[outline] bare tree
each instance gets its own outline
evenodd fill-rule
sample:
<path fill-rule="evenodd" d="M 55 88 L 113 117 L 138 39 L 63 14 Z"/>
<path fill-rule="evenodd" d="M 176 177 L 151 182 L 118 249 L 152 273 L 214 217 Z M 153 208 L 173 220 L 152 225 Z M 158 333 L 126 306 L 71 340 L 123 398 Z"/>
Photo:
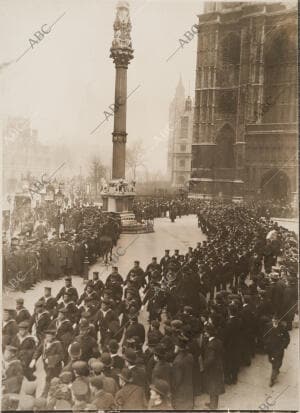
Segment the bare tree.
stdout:
<path fill-rule="evenodd" d="M 107 173 L 107 169 L 106 168 L 102 163 L 100 159 L 100 158 L 95 156 L 92 160 L 91 164 L 89 168 L 89 178 L 92 186 L 92 190 L 97 197 L 99 190 L 101 186 L 101 180 L 102 178 L 106 178 Z"/>
<path fill-rule="evenodd" d="M 135 140 L 137 141 L 133 141 L 129 147 L 127 147 L 126 154 L 126 163 L 132 174 L 133 181 L 134 180 L 136 180 L 136 174 L 137 170 L 139 167 L 144 165 L 145 153 L 145 149 L 141 140 Z"/>

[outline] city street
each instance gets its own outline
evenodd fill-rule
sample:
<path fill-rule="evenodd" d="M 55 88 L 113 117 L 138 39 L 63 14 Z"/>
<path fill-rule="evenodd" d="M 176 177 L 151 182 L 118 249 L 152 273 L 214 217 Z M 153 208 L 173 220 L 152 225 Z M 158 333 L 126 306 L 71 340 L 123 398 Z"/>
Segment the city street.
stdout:
<path fill-rule="evenodd" d="M 240 410 L 265 410 L 262 406 L 268 402 L 271 410 L 296 410 L 298 406 L 297 393 L 298 385 L 297 381 L 298 345 L 298 329 L 294 328 L 291 334 L 291 342 L 286 352 L 278 382 L 272 388 L 268 386 L 271 368 L 266 355 L 257 355 L 250 366 L 241 370 L 237 385 L 226 386 L 226 393 L 220 397 L 219 409 Z M 185 253 L 189 246 L 195 247 L 197 241 L 203 241 L 205 237 L 197 226 L 197 218 L 193 215 L 176 219 L 174 224 L 167 218 L 155 219 L 155 232 L 150 234 L 141 234 L 133 235 L 123 234 L 118 243 L 118 247 L 114 249 L 114 264 L 119 267 L 120 274 L 125 277 L 132 266 L 134 260 L 139 259 L 142 269 L 150 263 L 152 256 L 157 256 L 158 260 L 162 257 L 166 248 L 170 249 L 172 255 L 174 249 L 178 248 L 181 253 Z M 63 278 L 55 282 L 45 281 L 41 282 L 32 289 L 24 293 L 12 292 L 4 298 L 3 307 L 15 305 L 15 299 L 20 296 L 24 297 L 25 305 L 29 310 L 33 312 L 34 304 L 43 294 L 44 285 L 51 286 L 54 297 L 64 284 Z M 111 269 L 110 265 L 106 267 L 101 263 L 97 263 L 90 268 L 90 277 L 93 271 L 99 271 L 104 282 Z M 208 400 L 208 396 L 204 395 L 196 399 L 196 409 L 206 409 L 205 404 Z M 38 390 L 42 390 L 44 375 L 41 369 L 41 360 L 38 362 Z M 75 275 L 72 282 L 81 294 L 83 288 L 83 280 Z M 146 323 L 146 314 L 142 313 L 140 318 Z"/>

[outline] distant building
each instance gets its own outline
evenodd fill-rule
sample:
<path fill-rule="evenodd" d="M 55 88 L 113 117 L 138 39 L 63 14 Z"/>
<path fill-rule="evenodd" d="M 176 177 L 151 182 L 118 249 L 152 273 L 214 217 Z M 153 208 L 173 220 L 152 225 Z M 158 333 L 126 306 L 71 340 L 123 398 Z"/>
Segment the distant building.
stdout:
<path fill-rule="evenodd" d="M 13 193 L 17 191 L 22 191 L 22 182 L 29 174 L 41 180 L 43 174 L 51 174 L 64 162 L 68 160 L 69 154 L 67 150 L 62 151 L 61 148 L 54 145 L 50 147 L 42 143 L 39 139 L 37 130 L 31 127 L 30 119 L 18 117 L 9 117 L 2 122 L 2 137 L 3 145 L 2 150 L 3 172 L 3 194 L 5 195 Z"/>
<path fill-rule="evenodd" d="M 179 188 L 186 186 L 190 178 L 191 166 L 191 149 L 193 125 L 193 115 L 192 100 L 190 96 L 185 99 L 185 92 L 181 77 L 180 78 L 174 98 L 170 105 L 169 114 L 169 130 L 168 153 L 168 176 L 172 187 Z"/>
<path fill-rule="evenodd" d="M 189 192 L 189 197 L 212 198 L 216 197 L 239 200 L 247 197 L 297 201 L 297 138 L 298 130 L 297 117 L 298 93 L 297 70 L 297 6 L 284 3 L 230 2 L 207 2 L 204 8 L 204 14 L 199 16 L 199 26 L 197 58 L 191 177 Z"/>

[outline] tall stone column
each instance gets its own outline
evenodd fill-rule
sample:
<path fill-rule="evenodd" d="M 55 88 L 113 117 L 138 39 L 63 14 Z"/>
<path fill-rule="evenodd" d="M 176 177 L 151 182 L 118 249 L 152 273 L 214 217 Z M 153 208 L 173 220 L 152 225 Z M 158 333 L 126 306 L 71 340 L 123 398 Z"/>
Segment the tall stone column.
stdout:
<path fill-rule="evenodd" d="M 115 86 L 114 119 L 113 146 L 112 179 L 125 179 L 125 165 L 126 143 L 126 118 L 127 96 L 127 73 L 128 65 L 133 58 L 133 52 L 130 33 L 131 33 L 131 23 L 129 13 L 129 7 L 128 3 L 124 1 L 120 1 L 117 6 L 117 11 L 114 26 L 114 37 L 110 51 L 111 52 L 110 56 L 113 60 L 116 69 Z"/>

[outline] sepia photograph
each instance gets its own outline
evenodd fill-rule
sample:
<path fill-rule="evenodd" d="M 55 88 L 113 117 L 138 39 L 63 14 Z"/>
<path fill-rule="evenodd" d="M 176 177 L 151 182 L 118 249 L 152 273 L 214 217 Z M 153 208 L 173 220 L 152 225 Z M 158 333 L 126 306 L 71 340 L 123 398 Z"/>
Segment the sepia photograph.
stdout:
<path fill-rule="evenodd" d="M 299 411 L 299 343 L 298 44 L 298 2 L 293 0 L 215 1 L 209 0 L 0 0 L 0 95 L 2 243 L 1 312 L 2 322 L 1 411 L 61 412 L 200 411 L 293 413 Z"/>

